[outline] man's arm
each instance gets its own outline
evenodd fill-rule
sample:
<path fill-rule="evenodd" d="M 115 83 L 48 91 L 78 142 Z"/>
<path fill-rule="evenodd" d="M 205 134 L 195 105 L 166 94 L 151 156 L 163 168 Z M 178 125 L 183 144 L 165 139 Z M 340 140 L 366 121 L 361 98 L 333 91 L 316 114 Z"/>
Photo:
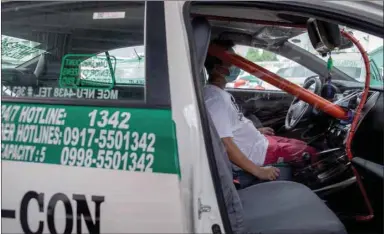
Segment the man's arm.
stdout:
<path fill-rule="evenodd" d="M 255 164 L 245 156 L 233 141 L 234 140 L 230 137 L 223 137 L 222 140 L 224 144 L 230 160 L 233 163 L 237 166 L 260 179 L 267 180 L 275 180 L 279 175 L 279 169 L 272 167 L 268 168 L 264 168 L 259 166 Z"/>
<path fill-rule="evenodd" d="M 268 135 L 272 136 L 276 134 L 275 133 L 273 129 L 269 127 L 263 127 L 256 129 L 259 131 L 264 135 Z"/>
<path fill-rule="evenodd" d="M 215 127 L 226 148 L 230 161 L 242 169 L 261 179 L 266 180 L 274 180 L 279 174 L 279 170 L 276 168 L 266 168 L 260 167 L 256 165 L 245 156 L 233 141 L 233 135 L 231 126 L 231 122 L 229 118 L 229 114 L 228 107 L 222 98 L 218 98 L 216 97 L 206 101 L 206 105 Z"/>

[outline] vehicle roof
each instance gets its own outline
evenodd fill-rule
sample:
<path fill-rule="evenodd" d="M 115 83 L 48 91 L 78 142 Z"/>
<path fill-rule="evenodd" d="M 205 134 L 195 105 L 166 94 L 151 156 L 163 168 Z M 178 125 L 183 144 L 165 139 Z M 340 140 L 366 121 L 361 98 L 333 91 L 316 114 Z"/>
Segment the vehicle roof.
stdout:
<path fill-rule="evenodd" d="M 345 16 L 363 22 L 369 22 L 370 26 L 373 26 L 378 30 L 370 31 L 373 35 L 380 36 L 384 33 L 383 25 L 384 21 L 383 16 L 383 1 L 353 1 L 353 5 L 350 1 L 263 1 L 235 1 L 209 2 L 205 1 L 196 3 L 191 13 L 198 14 L 230 17 L 237 18 L 245 18 L 249 20 L 263 20 L 271 22 L 286 23 L 301 25 L 306 25 L 307 20 L 313 12 L 313 8 L 331 13 L 316 18 L 329 21 L 340 24 L 338 20 L 332 17 L 332 15 Z M 364 24 L 344 25 L 354 27 L 359 30 L 365 30 Z"/>
<path fill-rule="evenodd" d="M 244 37 L 248 37 L 252 42 L 252 44 L 262 46 L 268 46 L 277 45 L 289 39 L 306 32 L 306 29 L 298 28 L 276 26 L 264 25 L 252 23 L 238 22 L 230 21 L 214 20 L 210 20 L 212 27 L 212 37 L 222 38 L 229 37 L 233 35 Z"/>
<path fill-rule="evenodd" d="M 142 44 L 144 35 L 143 31 L 144 25 L 144 2 L 87 2 L 39 2 L 41 1 L 17 2 L 2 2 L 2 33 L 5 35 L 37 42 L 42 43 L 42 47 L 55 47 L 50 40 L 46 41 L 46 37 L 37 34 L 45 34 L 53 37 L 67 33 L 71 35 L 71 51 L 66 51 L 66 53 L 76 53 L 80 54 L 85 53 L 97 53 L 113 49 L 138 45 Z M 94 12 L 100 12 L 101 6 L 103 12 L 116 11 L 125 11 L 125 18 L 103 20 L 94 20 L 92 16 Z"/>

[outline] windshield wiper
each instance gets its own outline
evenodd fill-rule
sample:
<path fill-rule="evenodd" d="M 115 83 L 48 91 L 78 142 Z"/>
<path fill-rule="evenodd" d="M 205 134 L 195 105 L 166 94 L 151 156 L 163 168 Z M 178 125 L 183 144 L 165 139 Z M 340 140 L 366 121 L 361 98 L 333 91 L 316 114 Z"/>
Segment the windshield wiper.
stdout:
<path fill-rule="evenodd" d="M 114 72 L 114 69 L 111 62 L 110 55 L 108 51 L 105 52 L 105 53 L 107 60 L 108 65 L 112 79 L 113 86 L 112 86 L 113 88 L 116 84 Z M 116 64 L 116 59 L 115 61 L 115 66 Z"/>

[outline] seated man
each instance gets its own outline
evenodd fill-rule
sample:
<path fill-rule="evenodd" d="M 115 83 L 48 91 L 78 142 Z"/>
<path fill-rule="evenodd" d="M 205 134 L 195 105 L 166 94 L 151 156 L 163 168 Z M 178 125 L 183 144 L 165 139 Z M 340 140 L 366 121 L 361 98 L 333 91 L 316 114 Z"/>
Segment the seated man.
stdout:
<path fill-rule="evenodd" d="M 256 178 L 263 180 L 275 180 L 279 175 L 279 169 L 274 167 L 262 167 L 280 161 L 288 162 L 296 160 L 300 160 L 305 151 L 314 157 L 317 151 L 302 141 L 275 136 L 272 128 L 262 128 L 256 129 L 252 122 L 243 115 L 235 101 L 234 97 L 229 93 L 224 90 L 226 83 L 235 80 L 239 73 L 239 68 L 227 64 L 215 57 L 208 55 L 205 64 L 209 78 L 208 83 L 204 89 L 204 99 L 208 110 L 220 137 L 225 145 L 229 158 L 234 165 L 234 170 L 239 172 L 238 179 L 242 188 L 244 183 L 249 183 L 250 179 L 258 180 Z M 230 41 L 215 41 L 212 42 L 225 48 L 232 52 L 233 43 Z"/>

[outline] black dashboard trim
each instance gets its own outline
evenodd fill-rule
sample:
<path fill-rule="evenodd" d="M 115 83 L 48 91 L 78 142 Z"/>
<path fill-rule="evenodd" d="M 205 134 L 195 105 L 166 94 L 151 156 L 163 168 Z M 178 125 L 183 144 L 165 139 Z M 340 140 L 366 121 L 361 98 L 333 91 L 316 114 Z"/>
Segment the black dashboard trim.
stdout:
<path fill-rule="evenodd" d="M 381 178 L 384 179 L 384 166 L 370 161 L 359 157 L 354 157 L 351 162 L 371 172 Z"/>

